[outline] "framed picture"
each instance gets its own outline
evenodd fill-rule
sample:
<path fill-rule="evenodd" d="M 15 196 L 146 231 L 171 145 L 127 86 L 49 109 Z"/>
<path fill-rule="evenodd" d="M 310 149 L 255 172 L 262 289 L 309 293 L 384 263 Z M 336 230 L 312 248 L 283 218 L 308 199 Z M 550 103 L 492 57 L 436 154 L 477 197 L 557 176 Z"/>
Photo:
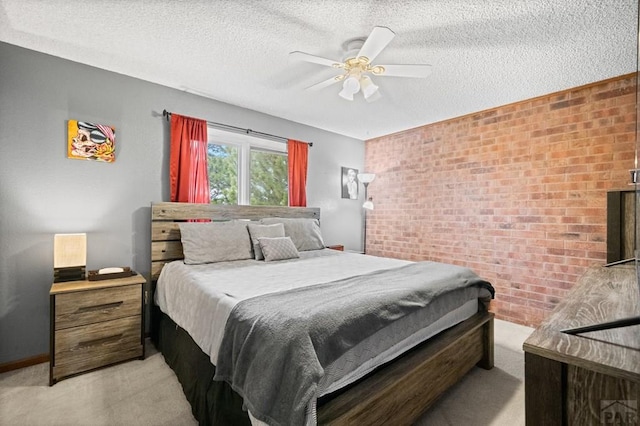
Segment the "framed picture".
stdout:
<path fill-rule="evenodd" d="M 357 177 L 358 173 L 357 169 L 346 167 L 341 167 L 342 198 L 358 200 L 359 185 Z"/>
<path fill-rule="evenodd" d="M 74 120 L 68 120 L 67 158 L 108 162 L 115 162 L 115 128 L 112 126 L 97 124 Z"/>

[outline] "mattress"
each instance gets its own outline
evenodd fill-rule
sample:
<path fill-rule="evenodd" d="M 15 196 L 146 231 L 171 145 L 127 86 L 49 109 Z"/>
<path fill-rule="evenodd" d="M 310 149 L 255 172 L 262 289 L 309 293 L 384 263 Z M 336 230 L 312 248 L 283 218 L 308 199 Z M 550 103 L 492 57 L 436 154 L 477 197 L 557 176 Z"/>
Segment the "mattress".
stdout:
<path fill-rule="evenodd" d="M 189 334 L 200 348 L 210 357 L 212 364 L 216 363 L 226 321 L 232 309 L 239 301 L 269 293 L 333 281 L 380 270 L 392 269 L 411 263 L 407 261 L 325 249 L 305 252 L 300 252 L 300 258 L 276 262 L 246 260 L 198 265 L 186 265 L 181 261 L 172 262 L 164 266 L 157 284 L 155 300 L 160 309 Z M 441 297 L 427 307 L 397 321 L 361 342 L 326 368 L 324 377 L 319 385 L 320 395 L 331 393 L 362 377 L 377 367 L 387 362 L 432 336 L 472 316 L 478 309 L 478 298 L 483 290 L 468 288 Z"/>
<path fill-rule="evenodd" d="M 230 312 L 239 301 L 269 293 L 281 291 L 333 281 L 378 270 L 395 268 L 412 262 L 395 259 L 375 257 L 327 249 L 300 252 L 300 258 L 274 262 L 257 261 L 252 259 L 196 265 L 185 265 L 183 261 L 174 261 L 164 266 L 159 277 L 155 294 L 156 304 L 178 324 L 188 332 L 203 351 L 211 356 L 211 361 L 215 365 L 224 327 Z"/>

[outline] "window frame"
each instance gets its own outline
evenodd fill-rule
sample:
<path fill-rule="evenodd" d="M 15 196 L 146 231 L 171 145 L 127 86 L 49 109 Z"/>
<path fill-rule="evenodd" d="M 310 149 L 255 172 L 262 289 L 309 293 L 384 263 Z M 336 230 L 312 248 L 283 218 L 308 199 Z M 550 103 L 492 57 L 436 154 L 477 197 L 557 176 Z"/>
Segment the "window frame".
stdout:
<path fill-rule="evenodd" d="M 238 164 L 237 181 L 238 189 L 238 205 L 250 205 L 251 161 L 251 149 L 254 148 L 264 151 L 287 155 L 288 151 L 287 143 L 279 142 L 253 136 L 246 134 L 227 131 L 215 128 L 208 124 L 207 129 L 207 144 L 226 145 L 231 145 L 237 147 L 238 151 Z"/>

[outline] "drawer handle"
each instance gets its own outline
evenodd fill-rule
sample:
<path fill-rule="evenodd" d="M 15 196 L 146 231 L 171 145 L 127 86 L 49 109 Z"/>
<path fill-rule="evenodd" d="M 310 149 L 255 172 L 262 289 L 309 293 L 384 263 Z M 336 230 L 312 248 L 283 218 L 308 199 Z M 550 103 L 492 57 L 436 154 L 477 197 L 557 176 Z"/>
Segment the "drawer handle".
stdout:
<path fill-rule="evenodd" d="M 81 313 L 90 312 L 108 309 L 113 309 L 118 307 L 124 303 L 123 301 L 119 301 L 119 302 L 110 303 L 106 304 L 91 306 L 87 306 L 78 308 L 77 312 Z"/>
<path fill-rule="evenodd" d="M 113 341 L 117 341 L 121 339 L 123 335 L 121 332 L 120 334 L 106 337 L 102 338 L 79 342 L 77 346 L 79 348 L 84 348 L 98 345 L 108 343 Z"/>

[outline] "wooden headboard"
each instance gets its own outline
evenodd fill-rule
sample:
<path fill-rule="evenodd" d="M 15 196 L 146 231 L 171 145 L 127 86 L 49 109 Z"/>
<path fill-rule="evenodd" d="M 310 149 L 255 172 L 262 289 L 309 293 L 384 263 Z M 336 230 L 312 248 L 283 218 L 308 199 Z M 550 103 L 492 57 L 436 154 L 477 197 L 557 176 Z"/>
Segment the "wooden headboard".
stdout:
<path fill-rule="evenodd" d="M 320 208 L 293 207 L 259 206 L 199 204 L 169 202 L 152 203 L 151 210 L 151 280 L 156 281 L 165 263 L 184 258 L 180 235 L 179 222 L 195 219 L 206 219 L 214 221 L 225 221 L 237 219 L 256 220 L 268 217 L 307 218 L 320 219 Z"/>

